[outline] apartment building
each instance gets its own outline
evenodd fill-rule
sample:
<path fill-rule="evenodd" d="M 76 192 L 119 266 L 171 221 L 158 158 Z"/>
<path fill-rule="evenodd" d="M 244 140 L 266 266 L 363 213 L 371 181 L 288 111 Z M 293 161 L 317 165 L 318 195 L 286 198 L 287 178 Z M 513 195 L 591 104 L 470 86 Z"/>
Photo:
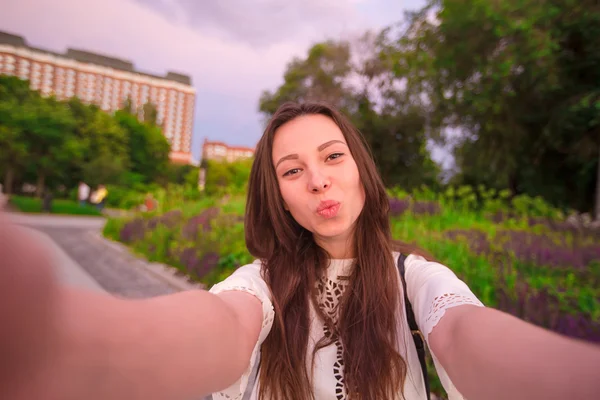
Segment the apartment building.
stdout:
<path fill-rule="evenodd" d="M 189 76 L 169 71 L 164 77 L 137 71 L 131 62 L 86 51 L 69 48 L 64 54 L 49 51 L 29 46 L 23 37 L 0 31 L 0 74 L 10 75 L 29 80 L 31 89 L 38 90 L 44 95 L 54 95 L 60 100 L 65 100 L 75 96 L 87 103 L 96 105 L 106 112 L 113 112 L 121 108 L 128 97 L 136 109 L 148 102 L 152 103 L 158 110 L 157 122 L 171 146 L 170 156 L 173 162 L 188 163 L 192 161 L 191 146 L 194 118 L 195 91 Z"/>
<path fill-rule="evenodd" d="M 251 158 L 254 154 L 254 149 L 249 147 L 231 146 L 219 141 L 209 141 L 205 139 L 203 144 L 202 153 L 202 160 L 213 160 L 231 162 L 246 158 Z"/>

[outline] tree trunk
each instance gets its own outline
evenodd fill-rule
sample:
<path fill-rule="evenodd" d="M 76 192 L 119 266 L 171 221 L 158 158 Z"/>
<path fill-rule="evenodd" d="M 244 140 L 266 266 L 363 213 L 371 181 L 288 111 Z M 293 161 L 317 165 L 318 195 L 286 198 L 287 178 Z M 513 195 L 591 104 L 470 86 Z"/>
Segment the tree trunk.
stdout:
<path fill-rule="evenodd" d="M 600 145 L 599 147 L 598 156 L 597 177 L 596 183 L 595 214 L 595 219 L 596 221 L 600 221 Z"/>
<path fill-rule="evenodd" d="M 36 195 L 38 198 L 42 198 L 44 193 L 45 181 L 45 174 L 43 173 L 39 173 L 37 181 Z"/>
<path fill-rule="evenodd" d="M 4 185 L 4 189 L 3 187 L 4 194 L 8 195 L 12 194 L 12 190 L 14 175 L 14 168 L 9 166 L 6 171 L 5 176 Z"/>
<path fill-rule="evenodd" d="M 509 174 L 509 178 L 508 180 L 509 188 L 511 192 L 511 196 L 515 196 L 519 194 L 518 191 L 518 181 L 517 172 L 515 171 L 510 173 Z"/>

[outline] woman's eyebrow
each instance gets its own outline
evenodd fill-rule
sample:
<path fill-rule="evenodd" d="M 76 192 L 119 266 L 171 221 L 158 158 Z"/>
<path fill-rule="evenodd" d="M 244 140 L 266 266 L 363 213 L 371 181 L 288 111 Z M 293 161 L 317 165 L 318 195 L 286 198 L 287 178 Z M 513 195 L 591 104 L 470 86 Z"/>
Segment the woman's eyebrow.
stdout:
<path fill-rule="evenodd" d="M 317 147 L 319 152 L 332 145 L 336 143 L 340 143 L 346 145 L 346 143 L 340 140 L 331 140 L 329 141 L 324 143 Z M 299 158 L 299 155 L 294 153 L 295 154 L 290 154 L 283 157 L 279 159 L 275 166 L 275 168 L 284 161 L 288 160 L 297 159 Z"/>
<path fill-rule="evenodd" d="M 318 150 L 319 152 L 323 150 L 331 145 L 335 143 L 340 143 L 346 145 L 346 143 L 340 140 L 332 140 L 322 144 L 318 147 Z"/>

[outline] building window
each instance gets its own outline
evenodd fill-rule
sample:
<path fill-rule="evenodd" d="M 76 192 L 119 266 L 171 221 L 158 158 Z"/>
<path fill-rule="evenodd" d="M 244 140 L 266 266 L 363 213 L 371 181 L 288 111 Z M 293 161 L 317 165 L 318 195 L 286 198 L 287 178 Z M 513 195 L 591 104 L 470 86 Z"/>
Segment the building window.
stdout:
<path fill-rule="evenodd" d="M 222 146 L 215 146 L 214 151 L 215 154 L 218 155 L 226 155 L 226 148 Z"/>
<path fill-rule="evenodd" d="M 27 79 L 29 75 L 30 70 L 29 68 L 30 62 L 24 59 L 20 61 L 19 77 L 22 79 Z"/>

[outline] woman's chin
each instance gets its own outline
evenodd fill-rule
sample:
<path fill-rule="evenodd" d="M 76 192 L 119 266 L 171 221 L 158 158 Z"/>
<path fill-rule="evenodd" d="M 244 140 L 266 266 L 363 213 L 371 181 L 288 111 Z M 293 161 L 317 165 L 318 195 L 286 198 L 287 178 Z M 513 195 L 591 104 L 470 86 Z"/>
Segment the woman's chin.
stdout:
<path fill-rule="evenodd" d="M 350 225 L 341 221 L 327 221 L 327 223 L 321 224 L 315 229 L 314 234 L 315 236 L 324 240 L 337 240 L 345 238 L 350 234 L 352 230 Z"/>

